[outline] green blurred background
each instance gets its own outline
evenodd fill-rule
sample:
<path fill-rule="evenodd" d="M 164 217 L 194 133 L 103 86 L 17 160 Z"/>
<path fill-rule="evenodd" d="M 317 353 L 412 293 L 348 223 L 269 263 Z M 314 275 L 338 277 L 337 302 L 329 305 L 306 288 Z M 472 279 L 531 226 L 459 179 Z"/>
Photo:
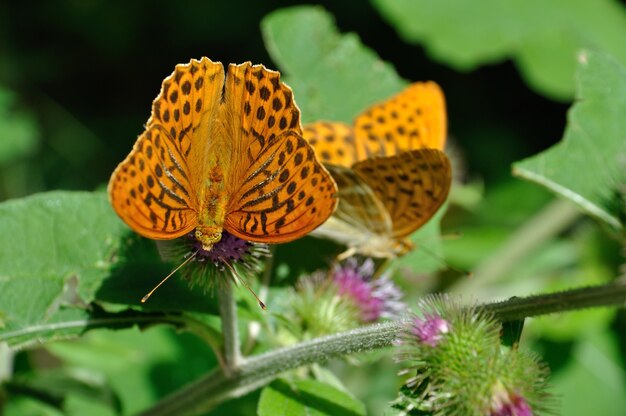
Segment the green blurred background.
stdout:
<path fill-rule="evenodd" d="M 33 2 L 7 1 L 0 3 L 0 201 L 49 190 L 92 190 L 104 188 L 114 167 L 125 157 L 149 116 L 150 106 L 164 77 L 170 74 L 175 64 L 204 56 L 227 63 L 249 61 L 278 69 L 266 50 L 259 23 L 270 12 L 305 2 L 240 0 L 179 2 L 78 0 Z M 573 97 L 573 79 L 551 88 L 537 79 L 528 63 L 560 58 L 528 49 L 518 51 L 524 36 L 507 40 L 498 30 L 485 31 L 477 42 L 488 46 L 505 44 L 510 50 L 486 52 L 464 62 L 444 43 L 464 28 L 462 22 L 481 28 L 503 16 L 496 0 L 450 2 L 451 7 L 425 9 L 439 2 L 416 1 L 403 22 L 388 4 L 409 8 L 407 1 L 317 1 L 334 17 L 341 33 L 353 32 L 406 80 L 434 80 L 442 86 L 447 98 L 451 152 L 455 161 L 457 181 L 443 225 L 445 256 L 451 265 L 470 271 L 486 263 L 517 231 L 552 204 L 553 196 L 541 187 L 511 177 L 512 163 L 547 149 L 562 138 Z M 76 372 L 90 376 L 94 392 L 69 394 L 66 403 L 67 414 L 110 414 L 110 408 L 123 408 L 125 413 L 142 409 L 215 365 L 210 350 L 196 339 L 158 326 L 140 334 L 137 330 L 90 332 L 78 342 L 55 343 L 16 356 L 15 375 L 31 381 L 45 374 L 44 387 L 73 380 Z M 532 320 L 524 332 L 523 344 L 541 353 L 553 370 L 554 391 L 563 415 L 622 415 L 626 413 L 625 339 L 626 317 L 612 310 L 595 310 Z M 494 299 L 605 282 L 617 276 L 620 263 L 619 244 L 594 221 L 569 211 L 572 219 L 526 251 L 524 256 L 487 283 L 473 281 L 463 291 L 474 299 Z M 397 389 L 395 367 L 388 361 L 354 369 L 339 360 L 331 365 L 359 399 L 365 401 L 371 414 L 380 414 Z M 556 1 L 548 11 L 562 17 L 577 14 L 594 26 L 574 33 L 572 38 L 585 40 L 585 33 L 599 33 L 592 46 L 626 33 L 625 10 L 615 1 Z M 442 288 L 458 292 L 458 273 L 446 272 L 436 279 L 419 274 L 410 275 L 403 284 L 415 295 Z M 536 15 L 558 24 L 557 20 L 542 8 L 541 2 L 533 1 L 501 21 L 502 28 L 522 27 Z M 216 410 L 213 414 L 252 415 L 257 393 Z M 47 414 L 30 401 L 11 406 L 13 414 Z M 442 22 L 435 28 L 410 28 L 411 21 Z M 534 46 L 553 40 L 550 33 L 529 40 Z M 616 17 L 605 25 L 601 13 Z M 560 52 L 571 46 L 567 37 Z M 576 29 L 576 18 L 567 21 Z M 64 367 L 65 372 L 48 371 Z"/>
<path fill-rule="evenodd" d="M 127 153 L 149 115 L 150 104 L 158 92 L 162 79 L 171 72 L 175 64 L 204 56 L 227 63 L 249 61 L 275 68 L 265 49 L 259 25 L 263 16 L 275 9 L 301 2 L 279 1 L 260 1 L 112 2 L 92 0 L 86 1 L 3 2 L 0 6 L 0 92 L 9 105 L 2 109 L 25 117 L 20 134 L 32 136 L 20 159 L 3 163 L 0 198 L 5 199 L 50 189 L 92 189 L 105 183 L 114 167 Z M 463 74 L 429 60 L 422 47 L 406 44 L 368 1 L 318 2 L 334 15 L 341 32 L 353 31 L 383 59 L 392 63 L 403 78 L 410 80 L 434 80 L 442 85 L 447 96 L 451 137 L 457 141 L 465 156 L 468 175 L 478 175 L 490 184 L 509 178 L 511 162 L 545 149 L 560 139 L 565 123 L 566 104 L 548 100 L 528 89 L 510 61 L 488 66 Z"/>

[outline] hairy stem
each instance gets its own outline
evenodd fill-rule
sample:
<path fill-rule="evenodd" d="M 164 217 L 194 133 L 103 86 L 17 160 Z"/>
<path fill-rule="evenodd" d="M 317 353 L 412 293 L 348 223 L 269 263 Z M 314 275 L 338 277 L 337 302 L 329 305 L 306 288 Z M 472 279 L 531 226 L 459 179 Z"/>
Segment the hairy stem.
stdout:
<path fill-rule="evenodd" d="M 219 305 L 219 309 L 222 323 L 224 372 L 229 375 L 233 374 L 242 361 L 239 339 L 237 312 L 236 303 L 233 292 L 233 285 L 229 282 L 218 289 L 218 293 Z"/>
<path fill-rule="evenodd" d="M 228 375 L 220 370 L 216 370 L 165 398 L 142 414 L 151 416 L 176 414 L 184 415 L 199 414 L 207 411 L 226 400 L 241 396 L 266 384 L 282 372 L 309 364 L 324 362 L 332 358 L 353 353 L 378 349 L 390 346 L 404 325 L 403 320 L 369 326 L 315 339 L 248 358 L 243 361 L 234 374 Z M 601 306 L 626 306 L 626 281 L 621 280 L 606 285 L 582 288 L 551 294 L 512 299 L 505 301 L 477 306 L 492 312 L 502 322 L 514 321 L 528 317 Z"/>

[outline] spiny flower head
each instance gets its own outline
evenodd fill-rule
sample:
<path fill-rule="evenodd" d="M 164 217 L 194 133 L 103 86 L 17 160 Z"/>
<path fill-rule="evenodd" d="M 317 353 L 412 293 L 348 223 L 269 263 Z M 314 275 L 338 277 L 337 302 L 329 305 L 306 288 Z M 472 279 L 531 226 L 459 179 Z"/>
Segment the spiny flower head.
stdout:
<path fill-rule="evenodd" d="M 492 314 L 478 308 L 464 307 L 445 296 L 430 296 L 418 304 L 418 314 L 409 319 L 397 342 L 396 359 L 408 366 L 401 373 L 410 375 L 393 406 L 408 412 L 413 409 L 437 416 L 450 415 L 529 416 L 549 408 L 549 403 L 546 399 L 547 370 L 534 355 L 516 348 L 512 349 L 501 345 L 500 340 L 501 325 Z"/>
<path fill-rule="evenodd" d="M 181 276 L 189 282 L 192 287 L 196 285 L 210 290 L 215 284 L 225 284 L 241 276 L 248 276 L 258 273 L 262 268 L 262 259 L 270 255 L 267 244 L 253 243 L 242 239 L 224 230 L 220 241 L 214 244 L 211 250 L 205 250 L 201 242 L 196 239 L 193 232 L 173 242 L 158 242 L 161 255 L 164 260 L 179 263 L 187 260 L 191 263 L 181 268 Z"/>
<path fill-rule="evenodd" d="M 327 271 L 319 271 L 300 279 L 291 298 L 291 305 L 303 330 L 312 335 L 317 336 L 350 329 L 368 323 L 374 322 L 384 318 L 398 318 L 405 308 L 405 304 L 401 301 L 402 292 L 391 280 L 388 275 L 384 274 L 378 278 L 374 278 L 375 272 L 374 263 L 370 258 L 359 264 L 356 259 L 351 258 L 342 264 L 337 264 Z"/>

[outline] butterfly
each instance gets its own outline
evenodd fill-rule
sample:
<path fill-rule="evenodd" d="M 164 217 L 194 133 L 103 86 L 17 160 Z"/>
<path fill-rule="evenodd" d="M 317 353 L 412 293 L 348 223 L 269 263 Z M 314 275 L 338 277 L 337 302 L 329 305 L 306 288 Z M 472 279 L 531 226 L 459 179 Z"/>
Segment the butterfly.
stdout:
<path fill-rule="evenodd" d="M 341 259 L 357 253 L 367 256 L 392 258 L 404 254 L 414 247 L 408 236 L 427 222 L 437 211 L 447 198 L 451 184 L 451 165 L 443 150 L 446 138 L 446 116 L 444 95 L 435 82 L 413 83 L 405 90 L 384 102 L 373 105 L 357 117 L 351 127 L 344 123 L 320 121 L 304 126 L 304 136 L 311 144 L 339 186 L 339 205 L 334 214 L 311 235 L 331 239 L 347 246 L 348 250 L 340 255 Z"/>
<path fill-rule="evenodd" d="M 269 243 L 283 243 L 302 237 L 317 227 L 329 217 L 337 205 L 335 182 L 317 158 L 313 149 L 302 136 L 299 111 L 290 88 L 280 81 L 280 73 L 247 62 L 239 65 L 230 64 L 226 74 L 222 64 L 204 58 L 175 66 L 174 72 L 163 81 L 160 93 L 153 102 L 151 116 L 128 156 L 117 166 L 110 179 L 108 193 L 113 209 L 134 231 L 146 237 L 161 240 L 173 239 L 193 232 L 205 251 L 221 240 L 223 230 L 247 241 Z"/>

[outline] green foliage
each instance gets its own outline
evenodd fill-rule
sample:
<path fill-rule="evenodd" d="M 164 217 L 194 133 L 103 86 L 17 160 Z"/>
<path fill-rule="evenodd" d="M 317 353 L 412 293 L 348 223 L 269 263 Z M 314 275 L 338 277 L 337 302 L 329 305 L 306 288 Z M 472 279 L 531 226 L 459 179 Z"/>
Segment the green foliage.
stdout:
<path fill-rule="evenodd" d="M 392 66 L 379 58 L 374 51 L 363 46 L 357 35 L 353 33 L 343 34 L 339 33 L 330 14 L 319 7 L 302 6 L 279 10 L 269 15 L 263 20 L 261 25 L 267 49 L 284 75 L 284 81 L 292 87 L 298 104 L 302 112 L 302 118 L 304 123 L 320 120 L 341 121 L 349 123 L 368 106 L 400 91 L 407 84 L 396 73 Z"/>
<path fill-rule="evenodd" d="M 0 235 L 0 268 L 4 277 L 0 281 L 0 337 L 16 342 L 58 337 L 66 334 L 63 322 L 80 320 L 84 321 L 89 313 L 89 303 L 94 300 L 96 292 L 113 267 L 115 253 L 125 228 L 119 219 L 114 215 L 104 194 L 50 192 L 19 200 L 5 202 L 0 207 L 0 227 L 3 231 Z"/>
<path fill-rule="evenodd" d="M 259 416 L 297 415 L 324 416 L 357 416 L 366 414 L 363 404 L 359 402 L 345 392 L 329 385 L 315 380 L 296 380 L 278 379 L 264 389 L 259 402 L 258 411 Z"/>
<path fill-rule="evenodd" d="M 35 121 L 32 115 L 22 109 L 17 108 L 17 99 L 14 93 L 0 85 L 0 167 L 9 163 L 16 159 L 30 155 L 35 151 L 38 145 L 39 135 Z"/>
<path fill-rule="evenodd" d="M 623 208 L 619 193 L 620 188 L 626 181 L 626 142 L 624 138 L 626 123 L 623 111 L 626 107 L 626 68 L 614 59 L 603 53 L 586 52 L 579 55 L 580 67 L 577 78 L 578 102 L 570 109 L 568 126 L 562 142 L 548 150 L 514 165 L 514 173 L 519 176 L 531 180 L 576 203 L 588 214 L 601 220 L 618 232 L 624 227 L 619 218 Z"/>
<path fill-rule="evenodd" d="M 503 2 L 496 0 L 455 0 L 442 2 L 434 0 L 372 0 L 380 11 L 396 28 L 406 40 L 424 45 L 432 57 L 448 64 L 459 70 L 468 71 L 481 65 L 500 62 L 506 59 L 513 59 L 528 83 L 540 92 L 553 98 L 567 100 L 573 96 L 574 88 L 575 57 L 582 48 L 598 48 L 612 54 L 622 63 L 626 63 L 626 47 L 623 40 L 626 35 L 626 12 L 622 6 L 612 0 L 564 0 L 545 2 L 541 0 L 514 0 Z"/>

